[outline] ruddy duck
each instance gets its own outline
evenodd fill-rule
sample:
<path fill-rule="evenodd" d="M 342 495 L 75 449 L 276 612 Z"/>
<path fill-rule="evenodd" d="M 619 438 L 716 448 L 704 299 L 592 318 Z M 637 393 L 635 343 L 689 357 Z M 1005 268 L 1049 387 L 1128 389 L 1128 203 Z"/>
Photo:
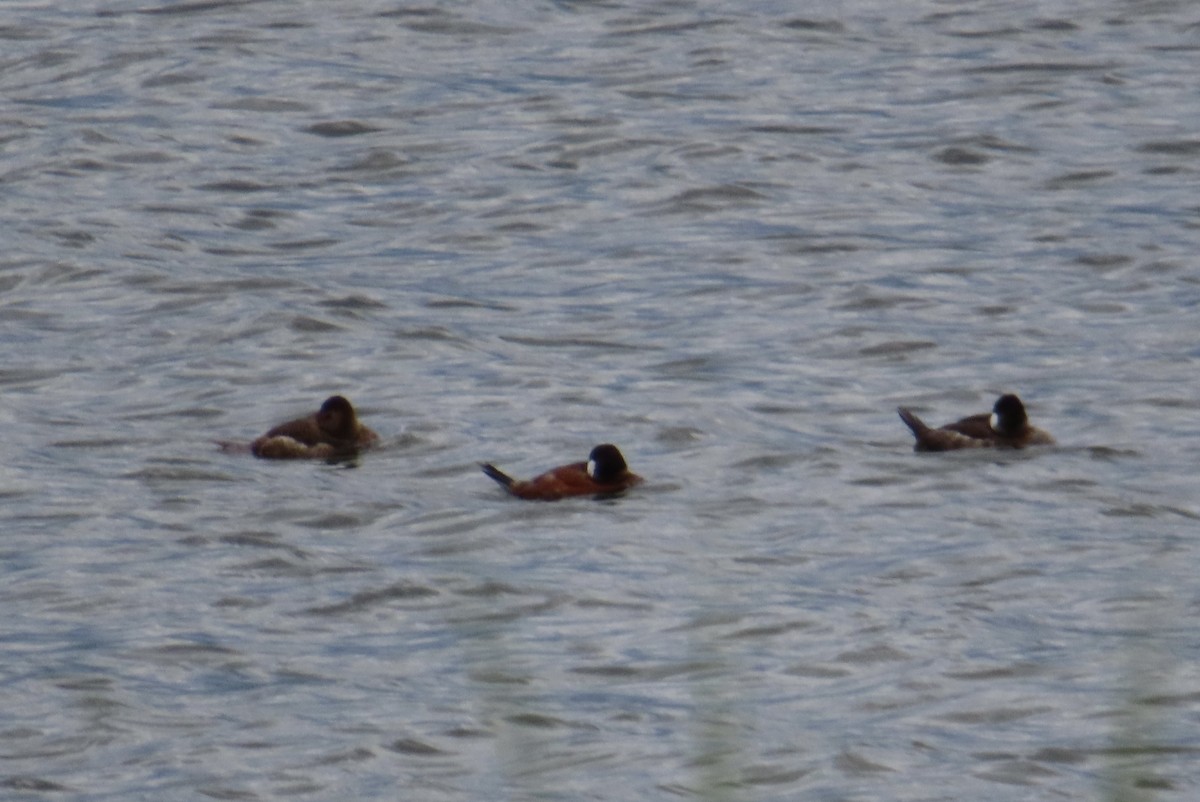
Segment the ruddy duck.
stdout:
<path fill-rule="evenodd" d="M 333 459 L 350 456 L 377 443 L 379 438 L 376 433 L 358 421 L 354 408 L 345 397 L 338 395 L 327 399 L 318 411 L 306 417 L 286 422 L 275 427 L 249 444 L 248 449 L 244 445 L 224 442 L 220 444 L 225 451 L 247 450 L 257 457 L 269 459 Z"/>
<path fill-rule="evenodd" d="M 914 450 L 920 452 L 936 452 L 969 448 L 1023 448 L 1027 446 L 1055 444 L 1051 434 L 1030 425 L 1024 405 L 1015 394 L 1004 394 L 996 401 L 992 412 L 971 416 L 935 429 L 928 426 L 909 410 L 903 407 L 898 408 L 899 415 L 912 431 L 916 439 Z"/>
<path fill-rule="evenodd" d="M 630 472 L 623 456 L 615 445 L 603 444 L 593 448 L 587 461 L 556 467 L 529 480 L 516 480 L 487 463 L 481 465 L 483 472 L 502 486 L 511 494 L 521 499 L 550 501 L 575 496 L 599 496 L 619 493 L 642 482 L 643 478 Z"/>

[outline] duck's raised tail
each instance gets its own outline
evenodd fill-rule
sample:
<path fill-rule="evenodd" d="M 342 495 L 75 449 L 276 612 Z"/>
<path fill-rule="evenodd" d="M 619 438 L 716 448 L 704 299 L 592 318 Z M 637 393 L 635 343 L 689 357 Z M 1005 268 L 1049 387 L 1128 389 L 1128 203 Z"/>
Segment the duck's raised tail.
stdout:
<path fill-rule="evenodd" d="M 918 417 L 908 409 L 900 406 L 897 410 L 900 417 L 918 439 L 926 432 L 929 431 L 929 427 Z"/>
<path fill-rule="evenodd" d="M 482 463 L 480 467 L 483 473 L 507 489 L 511 489 L 515 482 L 513 478 L 498 469 L 490 463 Z"/>

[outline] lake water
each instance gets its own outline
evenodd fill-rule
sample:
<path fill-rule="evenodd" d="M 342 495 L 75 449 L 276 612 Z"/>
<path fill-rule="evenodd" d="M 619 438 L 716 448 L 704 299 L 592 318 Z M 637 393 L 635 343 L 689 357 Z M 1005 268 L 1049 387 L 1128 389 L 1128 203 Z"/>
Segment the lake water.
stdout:
<path fill-rule="evenodd" d="M 1200 7 L 1188 2 L 453 2 L 113 1 L 0 5 L 0 325 L 5 442 L 0 493 L 0 797 L 25 800 L 1189 800 L 1200 794 L 1200 505 L 1196 476 L 1200 455 Z M 348 395 L 385 444 L 349 465 L 265 462 L 219 452 L 214 439 L 249 439 L 336 393 Z M 988 410 L 1000 391 L 1017 391 L 1060 447 L 1017 453 L 917 454 L 894 408 L 908 404 L 933 424 Z M 526 477 L 609 440 L 648 481 L 622 499 L 534 504 L 509 499 L 477 469 L 481 460 Z"/>

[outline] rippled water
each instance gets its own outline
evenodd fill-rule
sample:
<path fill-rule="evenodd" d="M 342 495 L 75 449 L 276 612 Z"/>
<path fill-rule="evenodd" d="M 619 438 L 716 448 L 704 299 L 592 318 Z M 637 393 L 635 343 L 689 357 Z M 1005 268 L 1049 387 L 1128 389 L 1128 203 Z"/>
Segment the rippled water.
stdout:
<path fill-rule="evenodd" d="M 0 9 L 1 324 L 5 438 L 0 547 L 0 795 L 11 799 L 859 800 L 1192 799 L 1200 786 L 1197 490 L 1200 298 L 1200 99 L 1195 86 L 1200 16 L 1194 3 L 465 3 L 115 2 L 6 3 Z M 214 439 L 252 437 L 337 392 L 350 396 L 387 444 L 350 465 L 272 464 L 218 452 Z M 905 403 L 935 424 L 986 409 L 999 391 L 1016 390 L 1062 447 L 1020 454 L 917 455 L 893 408 Z M 581 458 L 600 441 L 616 441 L 648 484 L 619 500 L 526 504 L 507 499 L 476 467 L 485 459 L 521 476 Z"/>

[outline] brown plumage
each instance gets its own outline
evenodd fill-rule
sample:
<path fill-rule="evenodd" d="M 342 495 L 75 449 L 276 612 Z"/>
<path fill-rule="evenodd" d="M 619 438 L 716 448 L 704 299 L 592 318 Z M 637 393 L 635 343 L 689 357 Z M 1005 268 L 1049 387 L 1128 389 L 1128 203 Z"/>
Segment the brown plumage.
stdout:
<path fill-rule="evenodd" d="M 258 457 L 268 459 L 333 459 L 350 456 L 377 443 L 379 438 L 375 432 L 359 422 L 353 407 L 347 399 L 339 395 L 328 398 L 318 411 L 306 417 L 286 422 L 274 427 L 248 445 L 248 450 L 243 444 L 221 443 L 222 448 L 228 451 L 246 450 Z"/>
<path fill-rule="evenodd" d="M 550 501 L 575 496 L 601 496 L 619 493 L 642 482 L 642 477 L 630 472 L 623 456 L 616 446 L 604 443 L 592 449 L 588 461 L 559 466 L 528 480 L 517 480 L 488 463 L 481 465 L 483 472 L 502 486 L 512 495 L 522 499 Z"/>
<path fill-rule="evenodd" d="M 1035 445 L 1049 445 L 1055 442 L 1050 434 L 1029 424 L 1025 407 L 1016 395 L 1006 394 L 997 399 L 992 412 L 971 416 L 938 428 L 931 428 L 907 408 L 898 408 L 899 416 L 912 431 L 916 439 L 914 450 L 934 452 L 972 448 L 1022 448 Z"/>

